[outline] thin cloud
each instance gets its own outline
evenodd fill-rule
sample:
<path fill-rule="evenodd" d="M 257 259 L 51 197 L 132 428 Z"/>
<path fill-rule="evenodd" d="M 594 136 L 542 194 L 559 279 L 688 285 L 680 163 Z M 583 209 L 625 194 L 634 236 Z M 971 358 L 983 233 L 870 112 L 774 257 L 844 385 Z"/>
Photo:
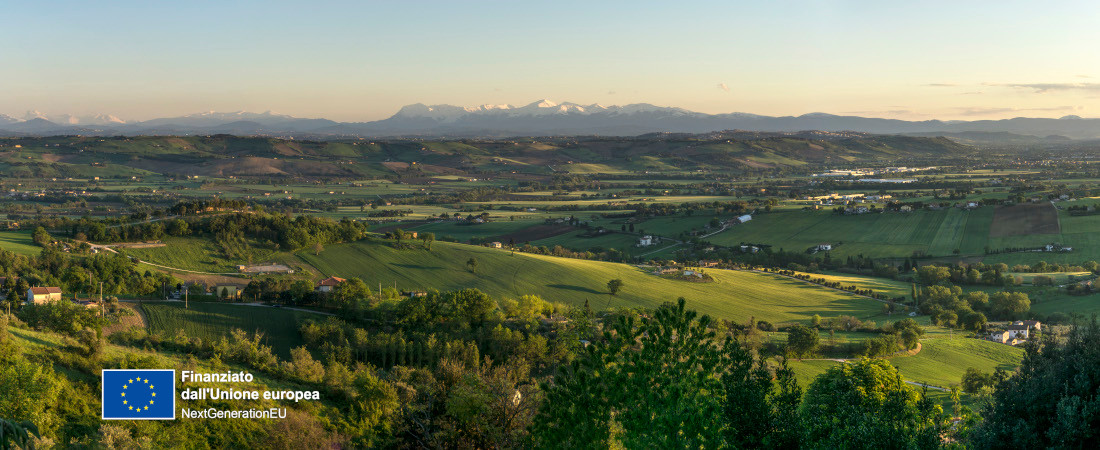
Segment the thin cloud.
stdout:
<path fill-rule="evenodd" d="M 957 84 L 949 83 L 928 83 L 930 84 L 925 84 L 925 86 L 930 87 L 954 87 L 958 86 Z"/>
<path fill-rule="evenodd" d="M 1036 93 L 1045 93 L 1055 91 L 1100 91 L 1100 83 L 1011 83 L 999 85 L 1019 89 L 1026 89 L 1031 90 Z"/>
<path fill-rule="evenodd" d="M 960 115 L 969 116 L 976 116 L 991 115 L 1011 113 L 1036 112 L 1049 112 L 1072 111 L 1081 108 L 1073 106 L 1058 106 L 1056 107 L 1026 108 L 998 107 L 958 107 L 954 108 Z"/>
<path fill-rule="evenodd" d="M 726 83 L 720 83 L 716 86 L 720 89 L 726 92 L 730 92 L 730 89 Z"/>
<path fill-rule="evenodd" d="M 882 115 L 925 115 L 908 109 L 892 109 L 890 110 L 872 110 L 850 111 L 843 111 L 842 114 L 859 114 Z"/>
<path fill-rule="evenodd" d="M 982 91 L 972 91 L 970 92 L 964 92 L 960 94 L 962 95 L 980 95 L 985 93 Z"/>

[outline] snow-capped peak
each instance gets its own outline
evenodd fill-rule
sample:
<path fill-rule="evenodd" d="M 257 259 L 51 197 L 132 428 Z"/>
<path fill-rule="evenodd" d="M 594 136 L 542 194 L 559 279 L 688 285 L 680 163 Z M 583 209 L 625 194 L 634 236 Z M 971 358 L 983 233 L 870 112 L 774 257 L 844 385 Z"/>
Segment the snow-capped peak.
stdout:
<path fill-rule="evenodd" d="M 569 102 L 557 103 L 547 99 L 543 99 L 518 107 L 507 104 L 487 104 L 471 107 L 461 107 L 449 105 L 427 105 L 420 103 L 404 106 L 395 114 L 393 118 L 430 118 L 440 122 L 450 123 L 465 117 L 474 117 L 484 115 L 491 115 L 495 117 L 505 117 L 567 115 L 575 114 L 586 115 L 601 113 L 630 114 L 641 112 L 666 112 L 674 114 L 682 114 L 688 112 L 677 108 L 660 107 L 648 104 L 633 104 L 622 106 L 606 106 L 596 103 L 588 105 L 583 105 Z"/>
<path fill-rule="evenodd" d="M 57 124 L 76 125 L 99 125 L 122 124 L 127 122 L 115 116 L 107 114 L 94 114 L 84 115 L 62 114 L 49 114 L 36 110 L 32 110 L 25 113 L 21 121 L 28 121 L 36 119 L 43 119 Z"/>

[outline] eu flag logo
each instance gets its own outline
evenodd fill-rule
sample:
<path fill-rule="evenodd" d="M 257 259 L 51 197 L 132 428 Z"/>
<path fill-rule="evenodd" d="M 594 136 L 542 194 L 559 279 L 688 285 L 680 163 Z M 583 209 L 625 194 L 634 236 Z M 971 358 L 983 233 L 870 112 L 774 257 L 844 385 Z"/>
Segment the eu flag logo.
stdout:
<path fill-rule="evenodd" d="M 102 374 L 102 418 L 106 420 L 134 419 L 175 420 L 175 370 L 167 370 L 103 369 Z"/>

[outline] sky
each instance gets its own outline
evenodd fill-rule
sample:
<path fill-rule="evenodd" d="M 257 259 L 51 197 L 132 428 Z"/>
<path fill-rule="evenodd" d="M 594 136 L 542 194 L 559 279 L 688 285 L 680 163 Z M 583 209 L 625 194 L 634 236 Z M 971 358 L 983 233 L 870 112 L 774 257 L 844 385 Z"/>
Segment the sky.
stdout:
<path fill-rule="evenodd" d="M 322 117 L 346 122 L 385 119 L 405 104 L 526 104 L 540 99 L 610 105 L 648 103 L 708 113 L 744 112 L 769 115 L 799 115 L 812 112 L 919 120 L 1065 116 L 1100 117 L 1100 2 L 695 1 L 402 1 L 67 1 L 27 2 L 0 0 L 0 113 L 20 117 L 31 109 L 53 114 L 112 114 L 131 121 L 209 111 L 273 111 L 300 117 Z"/>

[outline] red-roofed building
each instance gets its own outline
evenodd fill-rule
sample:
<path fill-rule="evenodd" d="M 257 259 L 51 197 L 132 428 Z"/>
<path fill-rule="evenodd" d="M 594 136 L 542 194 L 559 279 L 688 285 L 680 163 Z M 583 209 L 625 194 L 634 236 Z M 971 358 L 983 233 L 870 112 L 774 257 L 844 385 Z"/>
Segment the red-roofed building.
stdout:
<path fill-rule="evenodd" d="M 26 304 L 42 304 L 54 301 L 58 301 L 62 299 L 62 290 L 58 287 L 33 287 L 27 290 Z"/>
<path fill-rule="evenodd" d="M 328 278 L 321 280 L 316 287 L 316 291 L 325 293 L 330 292 L 337 286 L 345 281 L 345 279 L 333 276 Z"/>

